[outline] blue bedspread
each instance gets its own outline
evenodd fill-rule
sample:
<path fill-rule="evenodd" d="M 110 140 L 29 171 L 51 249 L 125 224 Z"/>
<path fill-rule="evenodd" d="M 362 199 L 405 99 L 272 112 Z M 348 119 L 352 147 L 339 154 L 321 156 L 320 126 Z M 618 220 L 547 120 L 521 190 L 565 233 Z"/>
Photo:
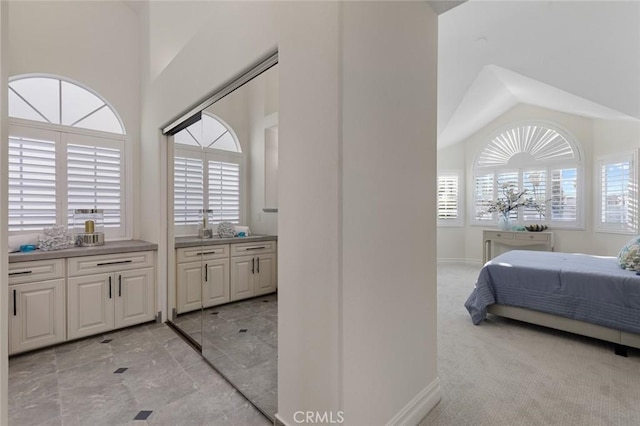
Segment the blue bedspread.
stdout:
<path fill-rule="evenodd" d="M 640 277 L 633 272 L 620 269 L 614 257 L 603 257 L 580 254 L 560 253 L 515 250 L 504 253 L 485 264 L 479 275 L 475 288 L 465 303 L 474 324 L 478 324 L 486 318 L 487 306 L 495 303 L 531 309 L 599 325 L 619 330 L 640 334 Z"/>

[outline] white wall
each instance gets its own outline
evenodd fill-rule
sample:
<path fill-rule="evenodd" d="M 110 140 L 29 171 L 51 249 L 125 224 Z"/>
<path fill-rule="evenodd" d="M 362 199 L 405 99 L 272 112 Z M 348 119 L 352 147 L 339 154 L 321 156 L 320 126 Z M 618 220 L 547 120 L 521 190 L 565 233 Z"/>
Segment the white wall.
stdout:
<path fill-rule="evenodd" d="M 437 16 L 425 2 L 401 3 L 372 3 L 345 2 L 342 20 L 342 192 L 341 196 L 342 260 L 342 313 L 343 389 L 346 424 L 363 425 L 384 424 L 394 413 L 393 424 L 416 424 L 440 398 L 436 361 L 436 319 L 435 214 L 432 201 L 435 197 L 436 162 Z M 400 416 L 401 410 L 416 410 L 420 417 Z M 407 406 L 414 397 L 418 399 L 415 406 Z"/>
<path fill-rule="evenodd" d="M 8 63 L 10 76 L 31 73 L 44 73 L 65 76 L 90 88 L 107 100 L 118 111 L 126 130 L 131 177 L 133 206 L 128 206 L 135 212 L 139 212 L 138 194 L 139 190 L 138 161 L 140 122 L 140 104 L 139 69 L 140 55 L 138 39 L 138 21 L 136 13 L 122 2 L 46 1 L 23 2 L 13 1 L 8 3 L 11 16 L 9 23 L 10 37 Z M 138 235 L 136 227 L 139 216 L 133 216 L 133 238 Z"/>
<path fill-rule="evenodd" d="M 0 2 L 0 141 L 8 140 L 7 121 L 8 49 L 8 2 Z M 0 426 L 8 426 L 8 315 L 2 314 L 0 318 L 0 364 Z M 8 270 L 8 238 L 6 226 L 0 226 L 0 271 L 3 271 L 0 275 L 0 312 L 4 313 L 9 312 L 8 289 L 8 274 L 4 272 Z M 8 206 L 8 144 L 2 143 L 0 147 L 0 205 Z M 0 223 L 4 224 L 8 223 L 8 210 L 3 207 L 0 211 Z"/>
<path fill-rule="evenodd" d="M 389 263 L 380 263 L 378 255 L 363 257 L 357 254 L 359 248 L 367 253 L 369 238 L 343 232 L 342 219 L 350 221 L 363 210 L 373 216 L 357 227 L 363 234 L 378 232 L 389 220 L 388 206 L 377 215 L 370 210 L 380 202 L 369 186 L 358 178 L 359 166 L 369 169 L 388 160 L 388 151 L 374 150 L 361 161 L 353 158 L 356 150 L 365 145 L 365 133 L 359 133 L 356 122 L 343 129 L 346 119 L 362 119 L 367 124 L 390 107 L 376 112 L 361 91 L 347 91 L 352 86 L 392 96 L 398 77 L 411 77 L 416 84 L 410 92 L 405 83 L 398 88 L 402 94 L 409 95 L 405 119 L 396 110 L 388 121 L 374 125 L 385 133 L 397 134 L 400 124 L 409 139 L 398 147 L 397 157 L 392 164 L 399 171 L 396 183 L 414 187 L 416 177 L 433 178 L 435 167 L 422 169 L 435 155 L 435 137 L 429 129 L 435 129 L 435 111 L 434 72 L 437 22 L 434 14 L 425 3 L 364 4 L 259 2 L 255 3 L 216 3 L 203 6 L 202 13 L 213 10 L 209 22 L 201 27 L 154 80 L 143 81 L 142 176 L 142 204 L 158 210 L 166 209 L 162 191 L 162 144 L 158 129 L 260 57 L 277 47 L 279 51 L 280 96 L 279 119 L 279 383 L 279 418 L 291 425 L 297 410 L 349 410 L 344 414 L 350 424 L 375 417 L 377 424 L 392 419 L 416 394 L 436 382 L 435 268 L 423 268 L 435 262 L 433 214 L 411 194 L 394 196 L 395 201 L 408 210 L 406 220 L 419 230 L 413 238 L 405 236 L 398 254 L 389 254 Z M 358 337 L 361 347 L 342 339 L 354 334 L 361 313 L 373 319 L 375 307 L 382 306 L 401 314 L 376 332 L 378 340 L 398 346 L 366 353 L 367 360 L 361 367 L 354 361 L 373 345 L 373 339 Z M 151 216 L 142 226 L 142 237 L 165 245 L 162 234 L 167 222 Z M 382 50 L 408 66 L 404 74 L 382 61 Z M 389 301 L 389 277 L 395 261 L 404 269 L 392 280 L 399 290 Z M 152 14 L 145 15 L 141 27 L 148 50 L 150 28 L 155 28 Z M 357 17 L 362 11 L 381 25 L 369 26 Z M 428 407 L 423 398 L 412 414 L 424 415 Z M 360 83 L 355 74 L 365 69 L 372 75 Z M 368 275 L 358 275 L 351 264 L 370 269 Z M 367 399 L 374 376 L 376 384 L 375 400 Z M 359 192 L 359 196 L 345 203 L 344 193 Z M 433 386 L 430 403 L 437 401 L 439 388 Z M 368 307 L 354 298 L 356 292 L 366 297 Z M 145 59 L 143 75 L 149 76 L 150 60 Z M 389 76 L 367 66 L 380 66 Z M 367 283 L 382 291 L 366 291 Z M 364 278 L 378 271 L 371 283 Z M 393 17 L 392 21 L 382 20 L 383 13 Z M 349 42 L 341 40 L 343 31 Z M 342 70 L 348 59 L 350 68 Z M 429 96 L 417 99 L 416 93 Z M 360 48 L 367 53 L 358 57 Z M 421 120 L 409 120 L 419 114 Z M 342 7 L 349 9 L 342 17 Z"/>
<path fill-rule="evenodd" d="M 438 228 L 438 258 L 442 260 L 461 257 L 455 253 L 464 253 L 464 258 L 479 261 L 482 257 L 482 229 L 487 226 L 470 225 L 471 217 L 469 212 L 473 199 L 473 165 L 477 154 L 482 150 L 489 139 L 504 126 L 525 120 L 540 120 L 552 122 L 569 132 L 579 143 L 582 148 L 583 179 L 584 215 L 584 228 L 579 230 L 554 229 L 555 243 L 555 250 L 565 252 L 578 252 L 601 255 L 616 255 L 622 245 L 632 236 L 609 233 L 595 232 L 595 221 L 597 182 L 594 165 L 597 156 L 626 152 L 638 148 L 640 139 L 640 124 L 636 121 L 594 120 L 576 115 L 568 114 L 528 105 L 519 104 L 461 143 L 452 147 L 438 151 L 438 168 L 443 169 L 460 164 L 460 150 L 462 148 L 466 172 L 465 203 L 466 207 L 465 228 Z"/>

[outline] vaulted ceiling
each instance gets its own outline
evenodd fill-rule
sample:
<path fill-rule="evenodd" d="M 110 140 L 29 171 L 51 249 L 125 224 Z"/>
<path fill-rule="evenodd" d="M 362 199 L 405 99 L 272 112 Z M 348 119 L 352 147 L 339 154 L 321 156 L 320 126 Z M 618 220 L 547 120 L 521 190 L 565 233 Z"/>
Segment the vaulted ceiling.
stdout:
<path fill-rule="evenodd" d="M 443 147 L 462 141 L 517 104 L 524 103 L 593 118 L 614 119 L 640 119 L 640 2 L 565 2 L 547 1 L 527 2 L 513 1 L 491 2 L 471 0 L 441 14 L 439 18 L 438 99 L 438 146 Z"/>

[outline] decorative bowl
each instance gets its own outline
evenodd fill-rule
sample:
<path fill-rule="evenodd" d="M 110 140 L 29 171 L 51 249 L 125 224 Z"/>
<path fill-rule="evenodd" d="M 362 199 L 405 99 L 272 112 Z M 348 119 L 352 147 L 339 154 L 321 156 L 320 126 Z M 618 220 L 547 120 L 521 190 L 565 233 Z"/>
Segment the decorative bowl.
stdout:
<path fill-rule="evenodd" d="M 540 232 L 545 230 L 549 228 L 548 227 L 547 225 L 537 224 L 532 224 L 534 225 L 529 225 L 525 226 L 525 229 L 530 232 Z"/>

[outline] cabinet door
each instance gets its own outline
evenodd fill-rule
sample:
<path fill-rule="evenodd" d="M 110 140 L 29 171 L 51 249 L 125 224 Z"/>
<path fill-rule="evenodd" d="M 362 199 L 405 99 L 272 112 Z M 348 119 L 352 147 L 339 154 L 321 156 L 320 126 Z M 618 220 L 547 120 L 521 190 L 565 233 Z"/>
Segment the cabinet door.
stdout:
<path fill-rule="evenodd" d="M 230 298 L 232 301 L 254 296 L 255 261 L 253 256 L 231 257 L 231 271 Z"/>
<path fill-rule="evenodd" d="M 9 287 L 11 306 L 9 317 L 10 336 L 9 341 L 9 353 L 13 354 L 65 341 L 65 282 L 63 278 L 55 280 L 18 285 Z"/>
<path fill-rule="evenodd" d="M 95 334 L 114 329 L 114 306 L 115 286 L 113 274 L 99 274 L 97 275 L 68 278 L 67 296 L 68 316 L 68 337 L 71 339 Z"/>
<path fill-rule="evenodd" d="M 155 297 L 154 272 L 153 268 L 147 268 L 143 269 L 118 272 L 114 274 L 115 282 L 114 290 L 115 306 L 115 327 L 120 328 L 153 320 L 155 317 L 154 309 L 155 305 L 154 301 Z"/>
<path fill-rule="evenodd" d="M 230 284 L 229 271 L 229 259 L 220 259 L 216 260 L 206 260 L 204 267 L 205 273 L 203 291 L 203 306 L 206 307 L 212 306 L 224 303 L 230 300 L 229 288 Z"/>
<path fill-rule="evenodd" d="M 255 293 L 257 295 L 275 292 L 277 287 L 276 272 L 276 254 L 263 254 L 256 257 Z"/>
<path fill-rule="evenodd" d="M 178 263 L 176 270 L 176 278 L 177 305 L 176 307 L 177 313 L 189 312 L 197 309 L 201 309 L 202 305 L 202 275 L 203 266 L 201 262 Z"/>

